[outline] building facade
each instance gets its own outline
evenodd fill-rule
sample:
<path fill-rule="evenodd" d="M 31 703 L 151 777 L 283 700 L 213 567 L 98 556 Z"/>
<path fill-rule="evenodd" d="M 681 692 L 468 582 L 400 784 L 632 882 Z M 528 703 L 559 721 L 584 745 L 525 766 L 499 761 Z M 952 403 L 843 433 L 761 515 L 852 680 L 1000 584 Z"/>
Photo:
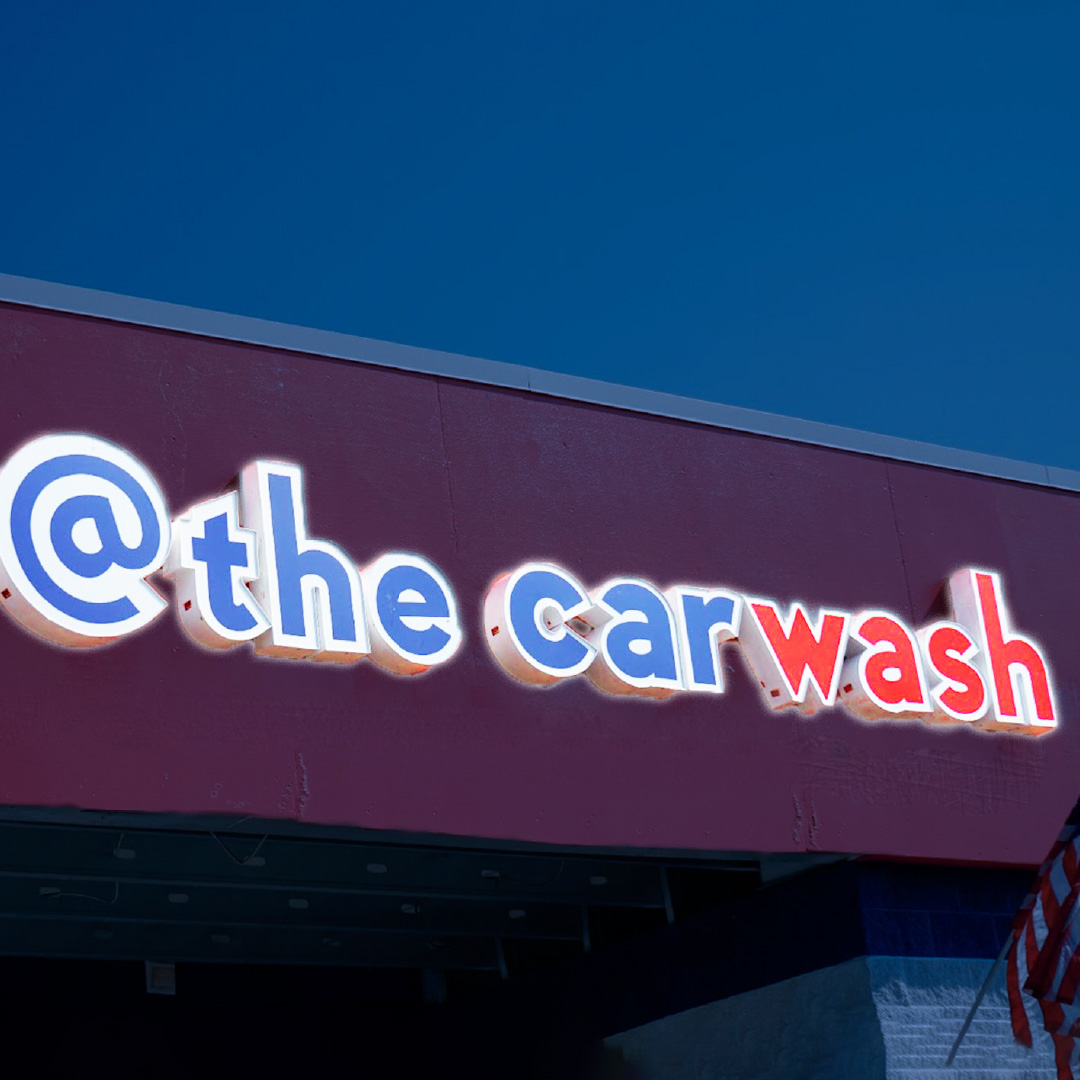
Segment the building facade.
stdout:
<path fill-rule="evenodd" d="M 10 388 L 0 440 L 0 567 L 7 702 L 0 738 L 0 963 L 27 990 L 9 1022 L 25 1035 L 44 1009 L 78 1036 L 50 1047 L 44 1075 L 63 1075 L 72 1045 L 93 1051 L 94 1016 L 122 1015 L 155 1038 L 130 1050 L 181 1076 L 360 1056 L 373 1076 L 467 1064 L 477 1076 L 1052 1076 L 1052 1054 L 1013 1046 L 1000 984 L 993 986 L 950 1070 L 943 1064 L 1037 866 L 1075 799 L 1080 772 L 1072 562 L 1080 531 L 1080 475 L 489 362 L 12 278 L 0 278 L 0 359 Z"/>

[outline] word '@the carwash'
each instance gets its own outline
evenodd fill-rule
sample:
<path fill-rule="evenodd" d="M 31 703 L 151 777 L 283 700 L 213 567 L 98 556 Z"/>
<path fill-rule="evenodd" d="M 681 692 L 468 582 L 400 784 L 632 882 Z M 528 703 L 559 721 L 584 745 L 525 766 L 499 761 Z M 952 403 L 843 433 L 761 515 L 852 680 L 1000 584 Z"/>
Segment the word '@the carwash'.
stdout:
<path fill-rule="evenodd" d="M 937 724 L 970 724 L 993 731 L 1045 734 L 1057 726 L 1057 714 L 1048 665 L 1036 643 L 1012 631 L 999 575 L 987 570 L 961 569 L 947 580 L 952 617 L 913 631 L 897 615 L 884 611 L 809 610 L 799 601 L 788 605 L 718 589 L 677 586 L 662 592 L 646 581 L 620 577 L 589 591 L 562 567 L 531 562 L 495 580 L 485 603 L 486 639 L 495 658 L 516 680 L 545 686 L 583 675 L 607 693 L 666 697 L 678 691 L 723 694 L 725 686 L 720 646 L 730 642 L 740 645 L 768 705 L 778 709 L 792 706 L 807 714 L 841 703 L 862 719 L 918 719 Z"/>
<path fill-rule="evenodd" d="M 0 470 L 0 595 L 7 610 L 35 634 L 65 646 L 95 646 L 144 628 L 169 605 L 146 578 L 160 570 L 173 581 L 180 624 L 200 645 L 223 650 L 251 641 L 257 654 L 345 663 L 367 657 L 396 674 L 417 674 L 448 660 L 462 643 L 454 593 L 438 569 L 419 555 L 389 552 L 360 570 L 337 545 L 310 538 L 307 531 L 302 472 L 293 464 L 259 460 L 241 470 L 239 488 L 194 506 L 171 523 L 163 495 L 150 473 L 126 451 L 94 436 L 48 435 L 21 447 Z"/>
<path fill-rule="evenodd" d="M 338 545 L 309 536 L 302 470 L 294 464 L 259 459 L 242 469 L 236 489 L 199 503 L 172 521 L 160 488 L 144 465 L 116 445 L 85 434 L 44 435 L 22 447 L 0 469 L 0 602 L 22 624 L 45 639 L 66 646 L 102 645 L 144 628 L 169 605 L 147 578 L 159 572 L 172 579 L 180 625 L 201 646 L 225 650 L 250 641 L 256 654 L 343 663 L 369 658 L 395 674 L 416 675 L 452 659 L 463 641 L 457 605 L 450 583 L 432 563 L 418 554 L 391 551 L 360 569 Z M 604 692 L 662 698 L 677 692 L 723 694 L 722 648 L 729 642 L 740 646 L 769 706 L 811 712 L 841 703 L 862 719 L 915 719 L 1039 735 L 1058 724 L 1049 667 L 1036 643 L 1013 632 L 999 576 L 990 570 L 962 569 L 946 584 L 953 617 L 913 631 L 895 614 L 872 609 L 854 613 L 740 595 L 727 589 L 675 586 L 662 592 L 645 580 L 619 577 L 589 591 L 564 569 L 547 563 L 528 563 L 496 579 L 484 601 L 485 640 L 501 667 L 526 684 L 549 685 L 584 675 Z"/>

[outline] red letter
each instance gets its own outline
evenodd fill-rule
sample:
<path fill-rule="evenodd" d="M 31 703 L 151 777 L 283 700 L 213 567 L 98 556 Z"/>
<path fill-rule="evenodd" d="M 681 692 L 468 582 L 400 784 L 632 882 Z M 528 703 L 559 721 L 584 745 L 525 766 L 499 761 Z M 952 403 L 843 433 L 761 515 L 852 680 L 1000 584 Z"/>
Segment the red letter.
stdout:
<path fill-rule="evenodd" d="M 804 713 L 811 714 L 820 707 L 834 705 L 847 637 L 848 613 L 823 610 L 818 613 L 816 628 L 810 625 L 804 607 L 799 603 L 792 604 L 788 617 L 783 619 L 773 601 L 748 599 L 744 602 L 750 619 L 744 618 L 739 637 L 747 658 L 768 696 L 768 704 L 777 709 L 794 704 Z"/>
<path fill-rule="evenodd" d="M 864 719 L 897 718 L 907 719 L 931 713 L 931 709 L 925 676 L 919 661 L 916 641 L 911 631 L 893 615 L 880 611 L 864 611 L 853 617 L 852 637 L 864 647 L 864 651 L 846 662 L 843 669 L 841 695 L 845 705 Z"/>
<path fill-rule="evenodd" d="M 1047 665 L 1034 642 L 1020 635 L 1011 635 L 999 575 L 990 571 L 966 569 L 953 574 L 948 583 L 955 617 L 971 634 L 982 650 L 983 671 L 989 687 L 990 709 L 979 725 L 988 729 L 1039 735 L 1056 729 L 1056 713 Z"/>
<path fill-rule="evenodd" d="M 931 690 L 931 696 L 935 706 L 933 715 L 926 719 L 936 723 L 972 722 L 981 720 L 987 711 L 988 704 L 984 680 L 973 659 L 980 650 L 967 632 L 958 624 L 941 621 L 920 629 L 917 634 L 927 664 L 932 672 L 941 678 Z"/>

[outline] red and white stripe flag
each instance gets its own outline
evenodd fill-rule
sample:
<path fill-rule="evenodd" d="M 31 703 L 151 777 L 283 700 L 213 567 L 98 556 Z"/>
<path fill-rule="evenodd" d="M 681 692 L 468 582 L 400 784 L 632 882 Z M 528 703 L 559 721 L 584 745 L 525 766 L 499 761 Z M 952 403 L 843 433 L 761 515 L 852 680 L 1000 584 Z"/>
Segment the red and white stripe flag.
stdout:
<path fill-rule="evenodd" d="M 1053 1036 L 1058 1080 L 1077 1080 L 1080 1075 L 1080 1004 L 1076 1004 L 1080 981 L 1080 806 L 1078 802 L 1038 873 L 1013 924 L 1012 941 L 1007 957 L 1006 982 L 1014 1037 L 1029 1048 L 1032 1044 L 1031 1023 L 1028 1013 L 1027 1000 L 1038 1006 L 1045 1029 Z"/>

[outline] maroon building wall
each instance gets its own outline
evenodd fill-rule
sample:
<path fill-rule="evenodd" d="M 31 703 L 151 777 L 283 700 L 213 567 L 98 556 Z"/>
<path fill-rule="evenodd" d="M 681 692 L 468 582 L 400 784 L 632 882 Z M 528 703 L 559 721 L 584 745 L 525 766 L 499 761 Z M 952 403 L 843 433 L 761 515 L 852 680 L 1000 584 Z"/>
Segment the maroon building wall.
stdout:
<path fill-rule="evenodd" d="M 1080 497 L 1069 493 L 468 383 L 6 305 L 0 307 L 0 365 L 8 391 L 0 408 L 0 459 L 43 432 L 79 431 L 115 440 L 155 474 L 174 513 L 224 488 L 248 460 L 275 457 L 304 465 L 310 530 L 343 546 L 361 566 L 388 548 L 421 552 L 446 572 L 461 606 L 466 644 L 450 664 L 417 678 L 394 678 L 367 662 L 349 667 L 256 659 L 246 647 L 219 656 L 194 647 L 169 613 L 135 636 L 99 650 L 54 648 L 1 620 L 0 800 L 10 804 L 284 817 L 377 828 L 583 845 L 783 852 L 813 850 L 1020 863 L 1038 863 L 1080 788 L 1075 552 L 1080 541 Z M 723 696 L 680 694 L 663 703 L 603 696 L 581 678 L 547 690 L 515 684 L 497 667 L 483 644 L 480 608 L 492 577 L 532 558 L 557 561 L 590 585 L 624 573 L 667 584 L 722 585 L 747 593 L 854 610 L 869 606 L 893 609 L 917 625 L 932 615 L 946 575 L 965 564 L 1001 570 L 1016 627 L 1039 641 L 1054 670 L 1060 728 L 1040 739 L 907 723 L 866 724 L 837 707 L 808 718 L 767 710 L 735 651 L 728 649 L 729 691 Z"/>

